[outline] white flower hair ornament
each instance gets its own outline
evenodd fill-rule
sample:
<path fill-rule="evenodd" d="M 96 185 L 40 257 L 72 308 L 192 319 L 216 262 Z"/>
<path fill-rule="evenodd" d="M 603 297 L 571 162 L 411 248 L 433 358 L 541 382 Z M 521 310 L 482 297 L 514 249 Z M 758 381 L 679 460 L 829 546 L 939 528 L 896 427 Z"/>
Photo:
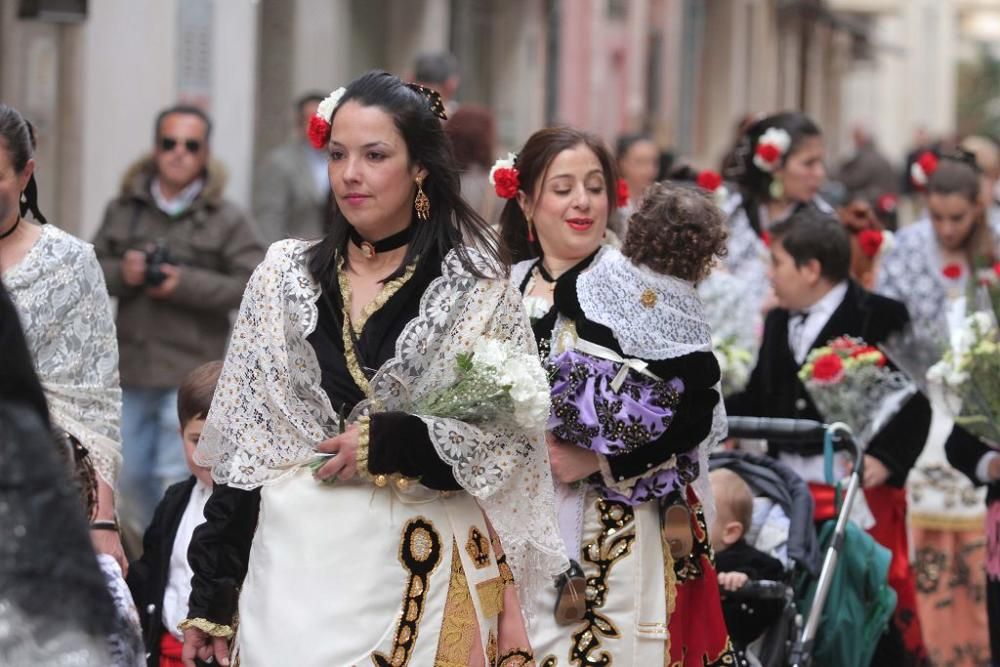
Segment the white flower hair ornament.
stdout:
<path fill-rule="evenodd" d="M 324 148 L 330 139 L 332 116 L 345 92 L 345 88 L 341 86 L 320 102 L 315 113 L 310 120 L 308 131 L 308 135 L 311 145 L 318 149 Z"/>
<path fill-rule="evenodd" d="M 756 167 L 767 173 L 773 173 L 780 165 L 782 159 L 789 149 L 791 144 L 791 137 L 787 131 L 778 127 L 770 127 L 758 139 L 754 153 L 753 162 Z"/>

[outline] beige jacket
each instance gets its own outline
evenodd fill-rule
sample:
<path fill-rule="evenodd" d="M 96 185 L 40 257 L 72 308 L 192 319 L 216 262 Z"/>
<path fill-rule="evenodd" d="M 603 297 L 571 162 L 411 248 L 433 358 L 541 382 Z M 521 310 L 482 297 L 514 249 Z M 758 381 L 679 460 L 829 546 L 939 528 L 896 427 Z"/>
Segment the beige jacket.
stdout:
<path fill-rule="evenodd" d="M 226 181 L 225 169 L 218 162 L 210 162 L 203 191 L 186 211 L 172 219 L 156 206 L 149 189 L 154 170 L 152 158 L 144 158 L 132 166 L 124 176 L 121 194 L 108 205 L 101 228 L 93 242 L 110 294 L 118 298 L 117 329 L 122 387 L 170 388 L 179 386 L 186 374 L 202 363 L 223 357 L 230 328 L 229 312 L 238 307 L 249 275 L 263 258 L 263 250 L 247 215 L 222 196 Z M 166 243 L 171 263 L 181 267 L 180 280 L 174 293 L 167 299 L 151 299 L 142 287 L 129 287 L 123 282 L 121 268 L 123 254 L 130 249 L 145 249 L 158 240 Z"/>

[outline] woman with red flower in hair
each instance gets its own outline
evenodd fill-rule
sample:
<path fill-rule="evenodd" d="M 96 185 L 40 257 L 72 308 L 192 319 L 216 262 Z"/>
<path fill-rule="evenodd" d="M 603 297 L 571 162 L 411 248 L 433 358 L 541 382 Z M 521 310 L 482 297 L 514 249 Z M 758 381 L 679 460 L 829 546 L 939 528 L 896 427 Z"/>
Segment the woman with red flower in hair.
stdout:
<path fill-rule="evenodd" d="M 772 225 L 787 218 L 803 207 L 814 206 L 825 212 L 832 212 L 832 208 L 817 195 L 826 177 L 823 140 L 820 128 L 807 116 L 798 112 L 784 112 L 766 117 L 750 125 L 730 154 L 722 176 L 738 186 L 738 191 L 721 206 L 729 218 L 730 234 L 724 268 L 752 286 L 749 296 L 759 308 L 764 308 L 769 293 L 767 279 L 769 229 Z"/>
<path fill-rule="evenodd" d="M 883 256 L 875 290 L 906 303 L 913 317 L 916 330 L 937 339 L 942 350 L 978 301 L 976 291 L 981 281 L 996 283 L 995 261 L 1000 255 L 1000 219 L 989 213 L 992 203 L 992 188 L 1000 161 L 996 147 L 971 137 L 962 143 L 974 152 L 958 151 L 916 160 L 911 171 L 917 186 L 923 180 L 928 216 L 896 233 L 894 246 Z M 934 664 L 972 664 L 963 656 L 988 655 L 988 626 L 982 598 L 985 582 L 984 495 L 946 461 L 945 440 L 951 426 L 939 396 L 931 395 L 936 414 L 930 438 L 909 479 L 911 535 L 915 546 L 919 612 L 924 622 L 924 637 Z M 959 628 L 949 621 L 955 616 L 966 619 Z"/>
<path fill-rule="evenodd" d="M 712 352 L 712 336 L 694 285 L 703 279 L 725 246 L 725 219 L 707 194 L 697 188 L 660 183 L 649 187 L 632 215 L 622 252 L 602 245 L 608 219 L 615 206 L 617 180 L 612 157 L 598 139 L 571 127 L 541 129 L 530 137 L 519 154 L 497 162 L 491 178 L 500 196 L 515 176 L 518 190 L 505 206 L 500 227 L 516 258 L 510 280 L 521 289 L 539 348 L 551 371 L 552 409 L 548 424 L 549 459 L 556 482 L 560 530 L 572 567 L 533 599 L 535 622 L 529 631 L 540 664 L 566 666 L 583 664 L 707 666 L 735 664 L 723 616 L 702 504 L 710 507 L 706 452 L 724 436 L 725 424 L 718 387 L 720 368 Z"/>

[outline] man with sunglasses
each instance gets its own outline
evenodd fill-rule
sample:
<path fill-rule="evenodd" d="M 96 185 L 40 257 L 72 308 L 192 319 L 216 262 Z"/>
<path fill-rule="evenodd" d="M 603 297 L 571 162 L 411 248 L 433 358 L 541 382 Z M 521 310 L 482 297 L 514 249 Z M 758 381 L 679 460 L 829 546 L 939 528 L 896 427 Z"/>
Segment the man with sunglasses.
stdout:
<path fill-rule="evenodd" d="M 118 299 L 117 324 L 123 397 L 123 466 L 120 484 L 126 516 L 133 529 L 144 530 L 165 487 L 186 477 L 186 464 L 176 441 L 176 390 L 187 373 L 207 361 L 223 357 L 230 327 L 230 312 L 238 306 L 249 276 L 264 254 L 247 214 L 223 197 L 225 175 L 222 166 L 210 157 L 211 119 L 198 107 L 179 105 L 161 111 L 155 120 L 153 152 L 127 170 L 121 192 L 109 205 L 94 244 L 110 293 Z"/>

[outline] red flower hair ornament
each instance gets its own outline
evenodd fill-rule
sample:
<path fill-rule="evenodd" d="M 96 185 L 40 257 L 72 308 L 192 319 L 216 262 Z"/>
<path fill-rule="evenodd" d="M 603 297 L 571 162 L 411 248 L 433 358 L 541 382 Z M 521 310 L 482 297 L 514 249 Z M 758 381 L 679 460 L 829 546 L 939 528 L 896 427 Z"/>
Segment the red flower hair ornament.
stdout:
<path fill-rule="evenodd" d="M 882 247 L 884 238 L 883 234 L 880 230 L 872 229 L 865 229 L 858 232 L 857 236 L 861 251 L 866 256 L 873 259 L 879 252 Z"/>
<path fill-rule="evenodd" d="M 520 188 L 519 173 L 515 166 L 517 156 L 513 153 L 508 153 L 506 158 L 497 160 L 489 172 L 489 181 L 498 196 L 505 199 L 512 199 L 516 196 Z"/>
<path fill-rule="evenodd" d="M 921 189 L 925 188 L 931 176 L 936 170 L 938 166 L 938 159 L 933 152 L 925 151 L 911 164 L 910 171 L 910 177 L 915 186 Z"/>
<path fill-rule="evenodd" d="M 332 117 L 335 110 L 345 92 L 345 87 L 340 87 L 334 91 L 319 104 L 315 113 L 310 119 L 308 130 L 308 137 L 312 146 L 319 150 L 325 148 L 330 138 Z"/>
<path fill-rule="evenodd" d="M 756 145 L 753 160 L 754 165 L 762 171 L 770 174 L 780 166 L 782 159 L 789 149 L 791 144 L 791 137 L 787 131 L 779 127 L 770 127 L 759 138 Z"/>
<path fill-rule="evenodd" d="M 619 178 L 616 187 L 616 203 L 618 208 L 624 207 L 628 204 L 630 197 L 630 191 L 627 182 L 623 179 Z"/>
<path fill-rule="evenodd" d="M 705 170 L 698 173 L 696 180 L 696 185 L 712 193 L 716 204 L 720 206 L 725 202 L 728 197 L 728 192 L 724 185 L 723 177 L 717 172 L 712 170 Z"/>

